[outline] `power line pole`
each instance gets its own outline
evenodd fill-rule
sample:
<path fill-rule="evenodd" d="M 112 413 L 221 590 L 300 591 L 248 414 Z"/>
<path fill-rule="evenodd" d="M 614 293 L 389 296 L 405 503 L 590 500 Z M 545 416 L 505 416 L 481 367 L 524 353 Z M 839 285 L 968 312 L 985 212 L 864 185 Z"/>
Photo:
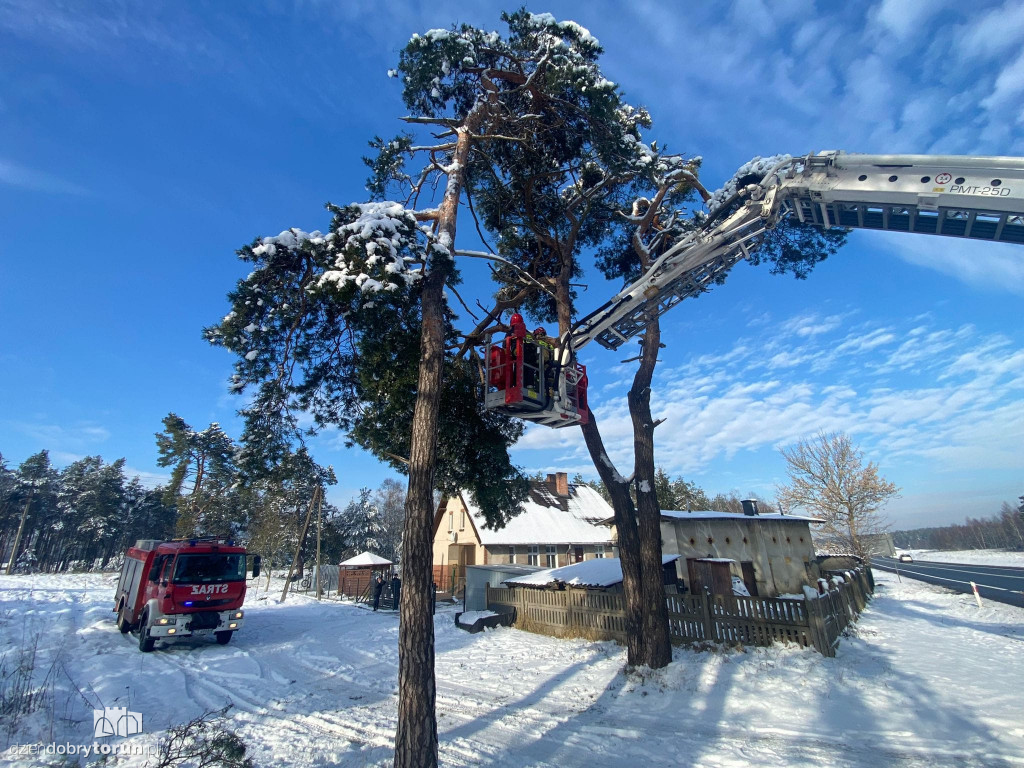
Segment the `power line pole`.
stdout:
<path fill-rule="evenodd" d="M 321 567 L 321 543 L 322 521 L 322 505 L 323 497 L 321 491 L 318 502 L 317 523 L 316 556 L 315 557 L 316 563 L 315 567 L 316 581 L 317 585 L 316 590 L 316 599 L 319 601 L 322 595 L 322 581 L 320 569 Z"/>
<path fill-rule="evenodd" d="M 319 485 L 315 490 L 310 502 L 302 529 L 299 537 L 298 542 L 286 580 L 282 594 L 281 600 L 282 604 L 286 598 L 292 581 L 296 566 L 311 518 L 313 507 L 317 500 L 320 490 Z"/>

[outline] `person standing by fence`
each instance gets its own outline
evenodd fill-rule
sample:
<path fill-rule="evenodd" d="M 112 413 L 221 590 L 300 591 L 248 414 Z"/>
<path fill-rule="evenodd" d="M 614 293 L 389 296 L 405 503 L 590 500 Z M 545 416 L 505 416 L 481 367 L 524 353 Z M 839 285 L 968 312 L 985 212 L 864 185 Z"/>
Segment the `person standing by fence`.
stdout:
<path fill-rule="evenodd" d="M 378 610 L 381 595 L 384 585 L 384 581 L 382 575 L 378 572 L 373 584 L 373 612 Z"/>
<path fill-rule="evenodd" d="M 401 581 L 396 571 L 391 578 L 391 587 L 393 602 L 393 606 L 395 610 L 399 610 L 400 604 Z"/>

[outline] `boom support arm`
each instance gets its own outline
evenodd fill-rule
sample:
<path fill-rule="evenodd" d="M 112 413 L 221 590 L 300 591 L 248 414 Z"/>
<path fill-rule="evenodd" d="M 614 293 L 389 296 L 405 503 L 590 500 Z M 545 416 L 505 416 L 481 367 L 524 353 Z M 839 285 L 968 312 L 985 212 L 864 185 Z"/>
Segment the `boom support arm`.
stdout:
<path fill-rule="evenodd" d="M 594 340 L 612 350 L 644 330 L 647 324 L 686 298 L 697 294 L 758 247 L 762 234 L 787 215 L 819 228 L 875 229 L 1024 244 L 1024 158 L 1000 157 L 853 154 L 836 151 L 785 159 L 773 168 L 757 183 L 748 184 L 719 208 L 727 212 L 738 199 L 742 205 L 724 216 L 714 211 L 703 227 L 684 236 L 652 265 L 643 276 L 582 320 L 570 332 L 572 348 L 577 350 Z"/>

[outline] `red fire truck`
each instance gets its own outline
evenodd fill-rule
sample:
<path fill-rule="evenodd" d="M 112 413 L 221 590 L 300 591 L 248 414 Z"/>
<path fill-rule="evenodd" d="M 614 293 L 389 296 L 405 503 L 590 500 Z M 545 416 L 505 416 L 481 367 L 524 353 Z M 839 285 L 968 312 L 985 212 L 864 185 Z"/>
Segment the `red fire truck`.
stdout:
<path fill-rule="evenodd" d="M 157 638 L 170 638 L 213 634 L 219 644 L 227 644 L 235 631 L 242 627 L 244 618 L 242 607 L 246 591 L 246 551 L 229 539 L 211 538 L 194 538 L 174 541 L 141 540 L 127 550 L 116 591 L 113 610 L 117 613 L 117 626 L 122 633 L 137 632 L 141 652 L 152 652 Z M 254 556 L 252 577 L 259 576 L 260 557 Z"/>

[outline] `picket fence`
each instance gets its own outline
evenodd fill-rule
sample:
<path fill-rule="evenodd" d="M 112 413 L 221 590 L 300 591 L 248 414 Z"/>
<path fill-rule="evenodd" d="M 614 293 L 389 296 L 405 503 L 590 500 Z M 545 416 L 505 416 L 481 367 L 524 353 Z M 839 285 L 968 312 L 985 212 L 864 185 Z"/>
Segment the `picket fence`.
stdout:
<path fill-rule="evenodd" d="M 825 656 L 834 656 L 840 635 L 865 607 L 873 589 L 872 581 L 864 568 L 826 574 L 827 591 L 817 596 L 798 599 L 712 595 L 666 595 L 671 641 L 676 644 L 713 643 L 732 645 L 769 645 L 775 642 L 789 642 L 816 649 Z M 496 588 L 487 586 L 487 603 L 490 610 L 516 613 L 513 626 L 558 637 L 584 637 L 596 640 L 626 641 L 624 597 L 621 593 L 594 592 L 581 589 Z"/>

